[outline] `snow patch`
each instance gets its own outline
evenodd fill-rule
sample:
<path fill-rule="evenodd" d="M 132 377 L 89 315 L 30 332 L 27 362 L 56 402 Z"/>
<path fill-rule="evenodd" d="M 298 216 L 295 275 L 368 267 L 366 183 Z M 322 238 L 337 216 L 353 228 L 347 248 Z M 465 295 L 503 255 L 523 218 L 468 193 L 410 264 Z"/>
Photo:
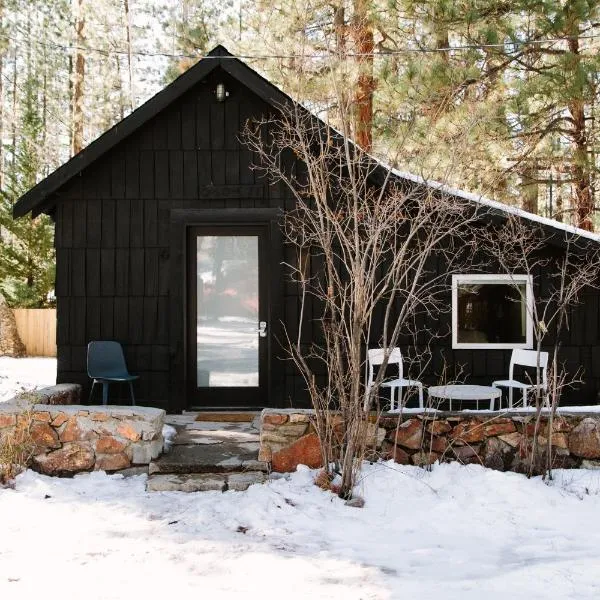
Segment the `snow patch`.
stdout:
<path fill-rule="evenodd" d="M 55 358 L 20 358 L 0 357 L 0 402 L 5 402 L 11 399 L 17 394 L 39 388 L 55 385 L 56 381 L 57 362 Z"/>
<path fill-rule="evenodd" d="M 0 597 L 19 599 L 43 596 L 46 600 L 64 599 L 64 586 L 57 582 L 56 573 L 69 573 L 69 588 L 85 590 L 86 600 L 105 600 L 138 597 L 161 600 L 167 594 L 186 599 L 196 598 L 199 590 L 208 598 L 315 599 L 339 600 L 415 598 L 422 600 L 485 600 L 561 598 L 596 599 L 600 596 L 598 548 L 600 544 L 600 471 L 556 471 L 553 482 L 453 463 L 433 466 L 431 472 L 390 462 L 365 465 L 356 491 L 367 501 L 363 509 L 349 508 L 337 497 L 313 485 L 314 472 L 302 466 L 293 474 L 241 492 L 146 493 L 144 475 L 127 478 L 98 472 L 57 480 L 28 471 L 18 477 L 16 490 L 0 490 Z M 31 544 L 34 539 L 48 541 L 53 549 L 31 567 Z"/>

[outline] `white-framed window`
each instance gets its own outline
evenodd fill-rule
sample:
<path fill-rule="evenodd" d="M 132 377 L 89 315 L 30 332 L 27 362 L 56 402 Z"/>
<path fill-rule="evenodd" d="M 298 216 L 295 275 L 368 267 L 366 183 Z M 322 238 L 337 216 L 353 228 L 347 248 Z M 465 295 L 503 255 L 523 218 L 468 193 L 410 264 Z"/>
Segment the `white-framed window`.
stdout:
<path fill-rule="evenodd" d="M 452 276 L 452 349 L 529 349 L 533 347 L 533 290 L 531 276 L 520 274 L 461 274 Z"/>

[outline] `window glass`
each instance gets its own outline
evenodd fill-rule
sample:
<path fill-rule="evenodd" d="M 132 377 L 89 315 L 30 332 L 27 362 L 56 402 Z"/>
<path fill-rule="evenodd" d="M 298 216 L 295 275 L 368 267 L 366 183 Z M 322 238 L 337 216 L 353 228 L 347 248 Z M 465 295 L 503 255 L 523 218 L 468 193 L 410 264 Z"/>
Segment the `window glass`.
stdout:
<path fill-rule="evenodd" d="M 523 345 L 528 343 L 527 334 L 528 321 L 527 308 L 527 286 L 525 281 L 513 283 L 470 281 L 466 278 L 457 283 L 455 306 L 456 316 L 456 326 L 455 339 L 458 344 L 484 344 Z"/>

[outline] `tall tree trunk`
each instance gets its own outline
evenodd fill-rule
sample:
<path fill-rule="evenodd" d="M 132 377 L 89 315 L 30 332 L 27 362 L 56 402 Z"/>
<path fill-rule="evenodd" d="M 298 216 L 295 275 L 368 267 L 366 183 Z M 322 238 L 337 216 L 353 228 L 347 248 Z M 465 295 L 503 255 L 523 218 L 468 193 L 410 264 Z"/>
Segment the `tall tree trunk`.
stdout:
<path fill-rule="evenodd" d="M 535 163 L 528 163 L 523 169 L 521 173 L 522 204 L 522 208 L 527 211 L 534 214 L 538 214 L 538 203 L 539 185 L 537 181 L 537 175 L 538 175 Z"/>
<path fill-rule="evenodd" d="M 0 190 L 4 190 L 4 177 L 5 173 L 4 164 L 4 149 L 2 141 L 4 137 L 4 58 L 6 51 L 5 51 L 0 54 Z M 4 26 L 4 1 L 0 0 L 0 30 L 3 30 Z M 1 239 L 1 230 L 0 232 L 0 241 Z"/>
<path fill-rule="evenodd" d="M 374 39 L 372 22 L 369 13 L 370 2 L 366 0 L 355 0 L 354 7 L 353 31 L 355 51 L 357 55 L 358 75 L 355 97 L 355 140 L 364 150 L 369 151 L 372 147 L 373 103 L 375 84 L 373 72 L 373 63 Z"/>
<path fill-rule="evenodd" d="M 132 112 L 135 108 L 135 96 L 133 74 L 132 42 L 131 33 L 131 17 L 129 7 L 129 0 L 124 0 L 125 21 L 126 31 L 128 67 L 129 88 L 130 96 L 130 107 Z"/>
<path fill-rule="evenodd" d="M 85 35 L 84 30 L 85 26 L 84 5 L 84 0 L 75 0 L 75 67 L 73 75 L 72 116 L 72 146 L 71 150 L 73 155 L 81 151 L 84 145 L 83 135 L 84 129 L 83 104 L 83 95 L 85 75 L 85 59 L 82 48 L 85 42 Z"/>
<path fill-rule="evenodd" d="M 13 52 L 14 62 L 13 69 L 12 92 L 11 137 L 11 165 L 13 172 L 16 165 L 16 155 L 17 133 L 17 123 L 18 101 L 18 96 L 17 92 L 18 88 L 18 76 L 17 53 L 16 47 Z"/>
<path fill-rule="evenodd" d="M 593 215 L 594 209 L 591 182 L 591 174 L 588 151 L 588 139 L 585 114 L 585 104 L 582 84 L 577 84 L 577 92 L 568 103 L 568 108 L 572 123 L 572 139 L 574 147 L 573 158 L 571 169 L 571 176 L 573 183 L 575 205 L 576 225 L 588 231 L 593 231 Z M 577 19 L 572 19 L 568 44 L 573 62 L 572 71 L 573 77 L 580 77 L 580 64 L 579 29 Z"/>

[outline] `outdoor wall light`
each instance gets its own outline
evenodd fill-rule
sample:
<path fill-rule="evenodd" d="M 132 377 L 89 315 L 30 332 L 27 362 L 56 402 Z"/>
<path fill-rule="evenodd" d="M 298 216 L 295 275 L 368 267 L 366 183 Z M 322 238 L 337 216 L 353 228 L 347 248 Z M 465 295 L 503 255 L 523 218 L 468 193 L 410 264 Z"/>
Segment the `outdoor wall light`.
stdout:
<path fill-rule="evenodd" d="M 220 102 L 224 102 L 227 97 L 229 96 L 229 92 L 226 89 L 224 84 L 222 83 L 218 83 L 216 87 L 215 93 L 217 101 Z"/>

